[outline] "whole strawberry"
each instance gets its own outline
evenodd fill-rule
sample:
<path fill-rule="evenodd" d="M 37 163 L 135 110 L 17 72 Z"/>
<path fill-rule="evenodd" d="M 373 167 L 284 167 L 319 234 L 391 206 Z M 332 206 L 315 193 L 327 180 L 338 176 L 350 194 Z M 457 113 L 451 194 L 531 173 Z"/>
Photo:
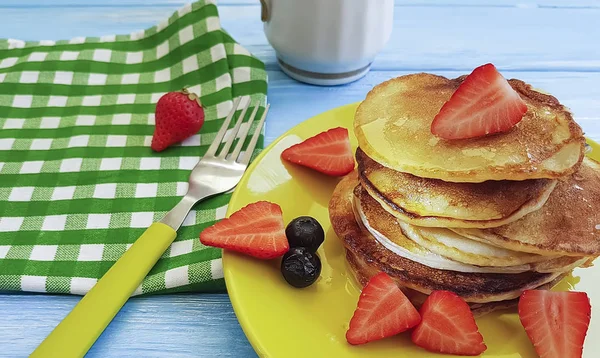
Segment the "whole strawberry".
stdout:
<path fill-rule="evenodd" d="M 155 113 L 155 129 L 151 145 L 152 150 L 159 152 L 174 144 L 182 141 L 198 132 L 201 128 L 204 122 L 204 111 L 197 95 L 189 92 L 185 88 L 177 92 L 170 92 L 162 96 L 157 103 Z"/>

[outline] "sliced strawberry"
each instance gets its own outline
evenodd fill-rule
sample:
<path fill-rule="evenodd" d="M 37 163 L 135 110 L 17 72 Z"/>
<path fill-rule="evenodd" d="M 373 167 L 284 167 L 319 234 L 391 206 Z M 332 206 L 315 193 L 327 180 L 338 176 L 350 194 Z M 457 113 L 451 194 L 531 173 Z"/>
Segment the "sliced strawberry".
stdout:
<path fill-rule="evenodd" d="M 293 145 L 282 152 L 281 156 L 284 160 L 311 168 L 325 174 L 333 176 L 339 176 L 346 175 L 354 169 L 354 160 L 352 152 L 347 129 L 339 127 L 337 127 L 313 136 L 298 144 Z"/>
<path fill-rule="evenodd" d="M 538 355 L 542 358 L 573 358 L 582 356 L 583 345 L 591 318 L 591 308 L 589 298 L 585 292 L 556 292 L 544 290 L 528 290 L 521 294 L 518 306 L 519 317 Z"/>
<path fill-rule="evenodd" d="M 358 305 L 350 322 L 349 329 L 346 334 L 346 338 L 349 343 L 355 345 L 369 342 L 398 334 L 411 328 L 418 324 L 421 319 L 417 311 L 412 304 L 388 275 L 382 272 L 372 277 L 364 288 L 359 298 Z"/>
<path fill-rule="evenodd" d="M 200 235 L 200 240 L 204 245 L 222 248 L 240 252 L 262 259 L 270 259 L 281 256 L 288 251 L 289 245 L 285 233 L 285 227 L 281 209 L 278 205 L 265 201 L 260 201 L 246 206 L 225 219 L 202 231 Z"/>
<path fill-rule="evenodd" d="M 478 355 L 484 352 L 487 348 L 479 331 L 472 313 L 467 303 L 453 292 L 445 291 L 433 291 L 425 301 L 419 312 L 422 318 L 421 323 L 413 330 L 411 338 L 415 344 L 430 351 L 448 354 L 465 355 Z"/>
<path fill-rule="evenodd" d="M 463 139 L 484 136 L 490 134 L 507 131 L 521 121 L 527 109 L 526 104 L 508 82 L 496 69 L 493 64 L 487 64 L 477 68 L 469 75 L 465 79 L 451 97 L 443 106 L 432 122 L 431 131 L 434 135 L 446 139 Z"/>

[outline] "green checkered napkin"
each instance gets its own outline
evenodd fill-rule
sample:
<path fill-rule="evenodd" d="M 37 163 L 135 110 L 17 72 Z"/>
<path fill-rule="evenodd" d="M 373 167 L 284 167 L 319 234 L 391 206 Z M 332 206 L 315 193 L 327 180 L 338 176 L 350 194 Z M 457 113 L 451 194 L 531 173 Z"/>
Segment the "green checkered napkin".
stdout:
<path fill-rule="evenodd" d="M 264 65 L 221 29 L 217 8 L 211 0 L 186 5 L 165 21 L 147 30 L 124 35 L 54 41 L 26 42 L 15 40 L 0 40 L 0 290 L 17 290 L 43 292 L 85 294 L 151 223 L 158 220 L 177 203 L 186 190 L 189 173 L 212 140 L 232 105 L 232 98 L 247 95 L 264 103 L 267 85 Z M 198 239 L 200 231 L 224 216 L 230 195 L 224 194 L 197 205 L 184 222 L 176 239 L 134 294 L 191 291 L 212 291 L 224 289 L 220 250 L 203 246 Z M 180 89 L 185 86 L 199 95 L 205 108 L 206 121 L 200 132 L 177 146 L 158 154 L 151 151 L 150 144 L 153 131 L 155 102 L 166 92 Z"/>

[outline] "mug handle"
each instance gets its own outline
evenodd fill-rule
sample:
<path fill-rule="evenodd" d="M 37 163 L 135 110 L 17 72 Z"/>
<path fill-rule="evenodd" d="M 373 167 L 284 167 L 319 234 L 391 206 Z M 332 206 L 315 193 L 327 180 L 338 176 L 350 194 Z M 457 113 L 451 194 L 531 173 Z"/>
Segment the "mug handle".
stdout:
<path fill-rule="evenodd" d="M 269 0 L 260 0 L 261 6 L 261 20 L 264 22 L 268 22 L 270 18 Z"/>

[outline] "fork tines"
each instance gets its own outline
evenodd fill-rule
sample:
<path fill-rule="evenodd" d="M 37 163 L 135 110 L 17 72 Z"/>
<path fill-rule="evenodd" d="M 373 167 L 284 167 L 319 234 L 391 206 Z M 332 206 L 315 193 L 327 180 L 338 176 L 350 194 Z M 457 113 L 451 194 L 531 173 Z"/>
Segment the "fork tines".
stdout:
<path fill-rule="evenodd" d="M 260 100 L 255 103 L 254 108 L 246 125 L 240 130 L 250 104 L 250 97 L 243 97 L 248 100 L 241 107 L 239 102 L 242 102 L 242 97 L 238 97 L 234 102 L 232 108 L 207 151 L 205 156 L 212 156 L 221 159 L 226 159 L 228 156 L 230 161 L 235 161 L 241 164 L 248 164 L 255 148 L 267 115 L 270 105 L 267 104 L 253 135 L 243 155 L 240 156 L 242 149 L 260 106 Z M 231 130 L 224 143 L 223 140 L 229 128 L 229 126 L 236 112 L 241 109 L 241 112 L 234 126 Z M 240 138 L 232 152 L 230 150 L 235 138 Z M 222 150 L 218 150 L 221 144 L 223 144 Z"/>

